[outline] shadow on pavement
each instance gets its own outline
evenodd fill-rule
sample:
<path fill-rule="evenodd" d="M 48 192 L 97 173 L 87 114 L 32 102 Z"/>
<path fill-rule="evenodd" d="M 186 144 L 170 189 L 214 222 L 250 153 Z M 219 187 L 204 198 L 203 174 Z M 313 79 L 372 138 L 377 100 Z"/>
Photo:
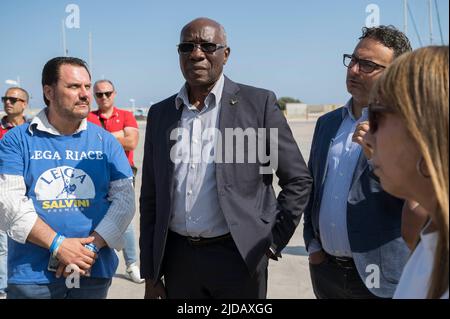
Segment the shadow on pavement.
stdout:
<path fill-rule="evenodd" d="M 123 274 L 119 274 L 117 272 L 114 276 L 114 278 L 118 278 L 126 280 L 131 282 L 130 279 Z"/>

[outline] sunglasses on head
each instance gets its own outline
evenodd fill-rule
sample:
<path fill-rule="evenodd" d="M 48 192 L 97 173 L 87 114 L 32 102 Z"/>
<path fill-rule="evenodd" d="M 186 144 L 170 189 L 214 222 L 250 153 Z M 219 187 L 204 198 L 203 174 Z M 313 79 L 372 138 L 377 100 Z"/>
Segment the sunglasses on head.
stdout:
<path fill-rule="evenodd" d="M 224 45 L 208 42 L 196 43 L 188 42 L 185 42 L 178 44 L 178 52 L 184 54 L 191 53 L 196 47 L 200 48 L 203 52 L 208 53 L 213 53 L 218 50 L 224 48 L 226 48 L 226 45 Z"/>
<path fill-rule="evenodd" d="M 110 91 L 106 92 L 96 92 L 95 94 L 97 98 L 102 98 L 104 94 L 108 99 L 111 95 L 112 95 L 113 91 Z"/>
<path fill-rule="evenodd" d="M 2 97 L 1 98 L 2 102 L 5 103 L 9 100 L 12 104 L 14 104 L 18 101 L 25 102 L 25 100 L 20 98 L 4 96 Z"/>

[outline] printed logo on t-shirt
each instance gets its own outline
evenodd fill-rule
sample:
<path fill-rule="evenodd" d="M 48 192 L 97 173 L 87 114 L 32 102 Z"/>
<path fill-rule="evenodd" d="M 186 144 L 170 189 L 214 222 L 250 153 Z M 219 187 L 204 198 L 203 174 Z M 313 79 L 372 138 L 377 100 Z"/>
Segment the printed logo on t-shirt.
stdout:
<path fill-rule="evenodd" d="M 62 166 L 50 169 L 41 174 L 36 184 L 35 189 L 36 199 L 41 202 L 43 210 L 54 211 L 82 210 L 89 207 L 91 199 L 95 198 L 95 186 L 90 176 L 83 170 L 67 166 Z"/>

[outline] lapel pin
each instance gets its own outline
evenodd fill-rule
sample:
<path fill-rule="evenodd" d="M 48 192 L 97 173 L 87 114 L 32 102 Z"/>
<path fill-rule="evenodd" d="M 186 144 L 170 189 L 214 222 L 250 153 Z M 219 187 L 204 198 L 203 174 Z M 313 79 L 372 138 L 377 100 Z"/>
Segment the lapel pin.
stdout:
<path fill-rule="evenodd" d="M 238 103 L 238 99 L 235 97 L 231 99 L 230 102 L 231 105 L 236 105 Z"/>

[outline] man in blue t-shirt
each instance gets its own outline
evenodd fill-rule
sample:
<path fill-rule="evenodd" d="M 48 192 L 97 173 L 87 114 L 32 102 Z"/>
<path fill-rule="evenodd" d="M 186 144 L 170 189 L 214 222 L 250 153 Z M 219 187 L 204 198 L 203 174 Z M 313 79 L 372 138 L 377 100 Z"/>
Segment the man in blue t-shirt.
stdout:
<path fill-rule="evenodd" d="M 121 249 L 123 245 L 123 235 L 134 214 L 135 206 L 131 170 L 122 147 L 111 134 L 99 127 L 87 122 L 86 118 L 90 110 L 91 94 L 91 77 L 84 60 L 68 57 L 50 59 L 44 67 L 42 77 L 44 100 L 47 106 L 31 122 L 11 130 L 0 142 L 0 230 L 7 231 L 9 236 L 8 283 L 8 299 L 25 298 L 105 298 L 118 264 L 114 249 Z"/>

